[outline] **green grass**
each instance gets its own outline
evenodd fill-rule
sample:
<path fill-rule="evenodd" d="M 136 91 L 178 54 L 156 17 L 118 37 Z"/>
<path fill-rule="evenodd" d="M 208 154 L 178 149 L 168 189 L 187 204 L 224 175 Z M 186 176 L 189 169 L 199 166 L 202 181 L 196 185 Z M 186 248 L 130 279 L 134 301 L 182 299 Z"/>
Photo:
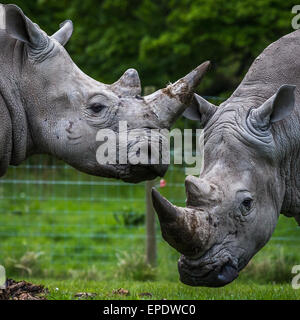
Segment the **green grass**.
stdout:
<path fill-rule="evenodd" d="M 66 300 L 79 299 L 74 297 L 75 293 L 84 292 L 94 293 L 98 294 L 93 299 L 110 300 L 108 299 L 137 300 L 152 300 L 150 299 L 159 300 L 165 299 L 170 300 L 183 300 L 187 299 L 198 300 L 231 300 L 242 299 L 261 300 L 300 299 L 300 290 L 295 290 L 288 284 L 277 284 L 259 285 L 255 283 L 245 283 L 238 280 L 235 282 L 223 288 L 195 288 L 186 286 L 177 282 L 164 281 L 154 282 L 150 281 L 146 282 L 130 281 L 95 281 L 73 280 L 26 279 L 35 283 L 44 284 L 49 290 L 48 299 L 53 300 Z M 128 296 L 113 294 L 113 290 L 119 289 L 119 287 L 130 291 Z M 152 296 L 142 297 L 139 295 L 146 292 L 152 294 Z"/>

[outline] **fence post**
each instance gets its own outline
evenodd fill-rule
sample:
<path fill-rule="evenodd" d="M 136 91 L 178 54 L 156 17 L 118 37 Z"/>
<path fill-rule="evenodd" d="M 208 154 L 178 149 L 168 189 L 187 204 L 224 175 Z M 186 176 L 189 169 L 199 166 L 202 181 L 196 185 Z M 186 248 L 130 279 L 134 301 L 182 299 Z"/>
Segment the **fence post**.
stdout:
<path fill-rule="evenodd" d="M 155 185 L 155 180 L 150 181 L 146 181 L 145 185 L 146 205 L 146 262 L 152 266 L 156 265 L 157 256 L 156 239 L 156 227 L 155 212 L 152 203 L 151 191 L 153 186 Z M 155 86 L 144 86 L 144 94 L 145 96 L 155 92 Z"/>
<path fill-rule="evenodd" d="M 145 185 L 146 201 L 146 262 L 152 266 L 155 266 L 157 261 L 156 234 L 156 221 L 155 212 L 152 203 L 151 191 L 153 186 L 155 185 L 155 180 L 151 180 L 153 181 L 146 181 Z"/>

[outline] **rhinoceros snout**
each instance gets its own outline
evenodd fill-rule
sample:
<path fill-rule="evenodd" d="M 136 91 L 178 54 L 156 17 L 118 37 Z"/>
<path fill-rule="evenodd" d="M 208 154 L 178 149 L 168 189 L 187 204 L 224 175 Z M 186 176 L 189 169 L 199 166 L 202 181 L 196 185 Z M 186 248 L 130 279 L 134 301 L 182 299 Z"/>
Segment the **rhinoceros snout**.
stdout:
<path fill-rule="evenodd" d="M 222 266 L 220 270 L 214 269 L 201 275 L 200 271 L 198 275 L 196 272 L 192 272 L 187 268 L 183 262 L 183 260 L 179 260 L 178 264 L 178 268 L 180 276 L 180 281 L 185 284 L 191 286 L 219 287 L 225 286 L 233 281 L 237 278 L 239 274 L 237 268 L 231 264 L 227 263 Z"/>

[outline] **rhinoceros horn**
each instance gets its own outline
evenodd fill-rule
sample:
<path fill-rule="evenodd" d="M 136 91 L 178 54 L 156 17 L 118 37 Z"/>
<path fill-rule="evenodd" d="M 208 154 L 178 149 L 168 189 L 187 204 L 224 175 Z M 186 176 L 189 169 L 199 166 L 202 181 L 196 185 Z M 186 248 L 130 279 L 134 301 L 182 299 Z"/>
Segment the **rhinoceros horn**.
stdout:
<path fill-rule="evenodd" d="M 209 216 L 198 208 L 195 210 L 191 208 L 183 208 L 175 206 L 162 196 L 160 194 L 154 187 L 152 190 L 152 195 L 153 205 L 157 213 L 160 222 L 163 238 L 173 247 L 178 251 L 183 254 L 190 257 L 198 256 L 205 252 L 209 245 L 210 235 L 210 222 Z"/>
<path fill-rule="evenodd" d="M 145 101 L 149 104 L 152 110 L 156 115 L 162 126 L 163 127 L 170 127 L 175 121 L 191 103 L 193 98 L 193 93 L 194 89 L 198 86 L 202 79 L 202 78 L 210 66 L 210 62 L 206 61 L 185 76 L 174 83 L 169 85 L 165 88 L 157 91 L 149 95 L 144 97 Z"/>
<path fill-rule="evenodd" d="M 125 72 L 118 81 L 117 81 L 111 85 L 112 90 L 116 92 L 122 96 L 140 96 L 141 94 L 141 84 L 140 79 L 138 73 L 135 69 L 131 68 L 126 71 Z"/>

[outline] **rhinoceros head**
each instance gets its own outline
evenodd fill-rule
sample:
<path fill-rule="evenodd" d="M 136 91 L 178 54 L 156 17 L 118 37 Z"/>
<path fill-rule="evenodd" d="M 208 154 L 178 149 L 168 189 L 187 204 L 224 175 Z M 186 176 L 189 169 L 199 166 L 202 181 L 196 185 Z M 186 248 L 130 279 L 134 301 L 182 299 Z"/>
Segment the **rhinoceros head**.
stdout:
<path fill-rule="evenodd" d="M 30 141 L 25 144 L 31 147 L 25 153 L 48 153 L 58 157 L 80 170 L 91 174 L 122 179 L 131 182 L 138 182 L 142 180 L 152 179 L 165 173 L 167 165 L 149 163 L 133 165 L 129 163 L 101 164 L 96 160 L 96 153 L 100 143 L 95 140 L 100 129 L 109 129 L 115 132 L 118 140 L 119 121 L 127 122 L 128 131 L 145 129 L 139 138 L 139 147 L 148 147 L 149 139 L 149 130 L 156 129 L 169 128 L 190 103 L 193 98 L 193 90 L 199 83 L 210 62 L 206 62 L 178 81 L 147 96 L 142 97 L 140 80 L 137 71 L 133 69 L 128 69 L 119 80 L 110 85 L 101 83 L 87 76 L 74 64 L 64 47 L 71 35 L 73 30 L 72 21 L 65 21 L 56 33 L 50 37 L 35 24 L 28 19 L 19 8 L 13 5 L 6 5 L 6 32 L 13 41 L 15 67 L 22 103 L 26 116 L 23 127 L 30 128 Z M 127 146 L 129 159 L 131 148 L 138 140 L 128 139 Z M 20 158 L 25 157 L 23 153 L 13 163 L 19 163 Z M 158 133 L 154 139 L 160 139 Z"/>
<path fill-rule="evenodd" d="M 197 115 L 204 126 L 204 165 L 199 177 L 188 176 L 185 181 L 187 199 L 185 208 L 175 206 L 153 189 L 153 203 L 159 218 L 164 239 L 182 254 L 179 260 L 178 265 L 181 281 L 191 286 L 209 286 L 214 287 L 226 285 L 235 279 L 241 269 L 245 267 L 249 260 L 269 239 L 276 225 L 284 193 L 284 186 L 279 164 L 281 157 L 280 146 L 283 142 L 276 133 L 278 126 L 277 122 L 285 118 L 292 112 L 294 105 L 294 86 L 284 85 L 272 96 L 261 105 L 256 108 L 241 105 L 238 108 L 229 103 L 217 108 L 198 96 L 198 107 L 185 112 L 189 117 L 195 119 Z"/>

